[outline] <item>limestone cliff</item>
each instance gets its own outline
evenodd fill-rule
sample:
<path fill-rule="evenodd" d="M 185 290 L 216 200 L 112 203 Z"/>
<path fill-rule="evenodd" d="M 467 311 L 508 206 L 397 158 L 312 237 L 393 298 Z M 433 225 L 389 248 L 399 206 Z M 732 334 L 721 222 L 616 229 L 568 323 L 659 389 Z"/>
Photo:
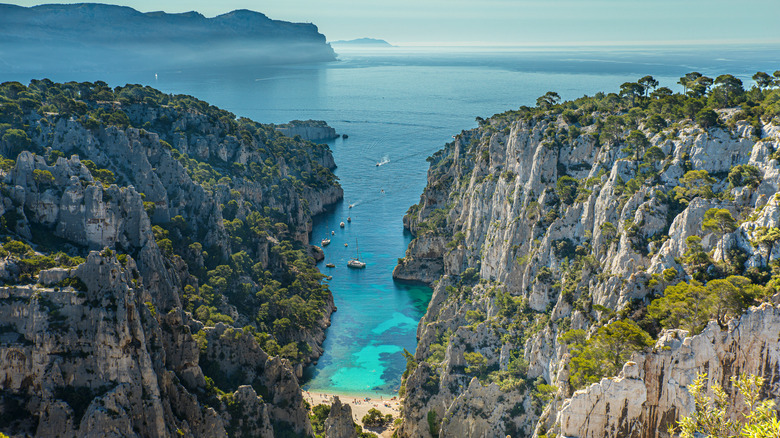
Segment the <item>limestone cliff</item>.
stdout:
<path fill-rule="evenodd" d="M 584 390 L 575 392 L 571 398 L 564 401 L 555 421 L 564 437 L 602 437 L 606 435 L 629 437 L 668 437 L 667 430 L 678 415 L 691 415 L 694 409 L 694 401 L 687 388 L 701 372 L 707 371 L 709 381 L 708 387 L 717 382 L 734 397 L 736 389 L 729 381 L 730 376 L 745 373 L 765 376 L 768 380 L 768 395 L 774 398 L 780 397 L 777 382 L 780 377 L 780 344 L 777 339 L 780 322 L 780 308 L 767 303 L 758 308 L 753 308 L 739 320 L 732 320 L 727 329 L 723 330 L 713 322 L 701 334 L 690 337 L 683 331 L 668 331 L 660 338 L 652 353 L 637 355 L 632 362 L 627 363 L 617 379 L 604 379 Z M 744 410 L 738 406 L 731 414 L 735 421 Z"/>
<path fill-rule="evenodd" d="M 0 253 L 0 382 L 0 431 L 13 435 L 40 436 L 274 436 L 313 433 L 298 382 L 303 365 L 319 356 L 334 302 L 312 262 L 306 242 L 312 216 L 343 195 L 330 169 L 336 166 L 327 147 L 285 137 L 269 126 L 241 119 L 188 96 L 170 96 L 139 86 L 111 89 L 103 83 L 61 84 L 35 80 L 27 87 L 17 83 L 0 83 L 0 162 L 0 232 L 5 240 Z"/>
<path fill-rule="evenodd" d="M 613 94 L 498 114 L 479 122 L 479 128 L 463 132 L 429 159 L 428 182 L 419 202 L 404 216 L 404 225 L 416 236 L 393 273 L 396 278 L 429 282 L 435 287 L 432 300 L 418 327 L 418 348 L 408 365 L 403 388 L 403 422 L 398 436 L 540 436 L 553 428 L 567 436 L 650 436 L 691 410 L 686 386 L 697 372 L 711 371 L 713 380 L 721 382 L 740 370 L 757 373 L 777 381 L 776 334 L 780 326 L 773 307 L 753 310 L 727 330 L 711 326 L 696 337 L 670 345 L 664 343 L 676 335 L 648 316 L 648 306 L 674 284 L 743 275 L 773 294 L 769 271 L 780 254 L 767 232 L 780 226 L 777 194 L 780 183 L 780 169 L 775 152 L 780 146 L 780 129 L 771 114 L 751 119 L 744 110 L 724 108 L 712 113 L 718 123 L 696 122 L 674 108 L 687 98 L 671 93 L 633 100 Z M 635 321 L 652 335 L 660 336 L 658 352 L 640 356 L 620 381 L 606 380 L 573 397 L 571 352 L 560 336 L 578 330 L 592 338 L 599 328 L 623 319 Z M 734 227 L 717 231 L 702 226 L 703 218 L 713 208 L 724 209 L 736 219 Z M 587 419 L 592 410 L 619 412 L 605 420 Z M 734 176 L 748 168 L 753 178 L 747 183 Z M 773 95 L 754 88 L 752 98 L 759 100 Z M 695 188 L 692 180 L 701 177 L 707 182 Z M 767 330 L 743 331 L 746 326 Z"/>

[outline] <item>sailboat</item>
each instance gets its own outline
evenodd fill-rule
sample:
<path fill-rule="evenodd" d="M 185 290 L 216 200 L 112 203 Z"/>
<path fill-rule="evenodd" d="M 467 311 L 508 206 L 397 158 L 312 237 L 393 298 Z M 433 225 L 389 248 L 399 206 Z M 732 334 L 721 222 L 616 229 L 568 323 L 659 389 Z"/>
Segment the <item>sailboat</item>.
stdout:
<path fill-rule="evenodd" d="M 366 263 L 361 261 L 360 262 L 359 249 L 357 239 L 356 240 L 356 257 L 349 260 L 347 264 L 348 267 L 351 268 L 358 269 L 362 269 L 366 267 Z"/>

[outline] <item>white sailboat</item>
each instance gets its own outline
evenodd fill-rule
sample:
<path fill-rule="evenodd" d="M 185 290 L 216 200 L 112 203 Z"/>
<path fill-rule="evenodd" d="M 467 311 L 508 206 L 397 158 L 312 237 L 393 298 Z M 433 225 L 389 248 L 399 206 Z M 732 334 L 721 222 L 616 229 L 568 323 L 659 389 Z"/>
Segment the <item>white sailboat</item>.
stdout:
<path fill-rule="evenodd" d="M 359 249 L 357 239 L 356 240 L 356 257 L 349 260 L 347 264 L 348 268 L 358 269 L 362 269 L 366 267 L 366 263 L 361 261 L 360 262 Z"/>

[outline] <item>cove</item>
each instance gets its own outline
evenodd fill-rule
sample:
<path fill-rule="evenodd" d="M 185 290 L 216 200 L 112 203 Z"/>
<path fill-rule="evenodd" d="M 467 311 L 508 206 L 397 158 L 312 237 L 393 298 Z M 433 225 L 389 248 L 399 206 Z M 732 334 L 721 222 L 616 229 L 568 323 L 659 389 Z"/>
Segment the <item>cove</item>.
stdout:
<path fill-rule="evenodd" d="M 324 236 L 335 230 L 319 270 L 334 277 L 329 283 L 337 308 L 318 365 L 307 370 L 304 389 L 353 394 L 394 394 L 405 366 L 402 350 L 415 351 L 417 326 L 432 293 L 426 287 L 394 283 L 390 275 L 398 257 L 403 257 L 411 237 L 402 230 L 402 215 L 416 201 L 426 184 L 427 158 L 462 130 L 476 127 L 475 116 L 485 117 L 535 102 L 536 98 L 553 89 L 567 100 L 604 90 L 617 90 L 621 84 L 651 74 L 663 85 L 679 91 L 676 81 L 687 72 L 698 71 L 711 77 L 729 71 L 747 82 L 755 71 L 774 71 L 780 52 L 776 47 L 687 48 L 508 49 L 412 49 L 394 48 L 372 52 L 339 52 L 340 61 L 321 65 L 248 68 L 234 71 L 217 66 L 209 70 L 155 71 L 146 67 L 137 71 L 102 71 L 30 73 L 0 71 L 3 81 L 17 80 L 24 83 L 44 77 L 60 82 L 104 80 L 112 86 L 129 83 L 147 84 L 168 93 L 191 95 L 242 116 L 265 123 L 284 123 L 294 119 L 322 119 L 349 138 L 330 141 L 345 199 L 315 219 L 310 242 L 317 245 Z M 355 254 L 356 241 L 367 267 L 359 271 L 347 269 L 346 261 Z M 353 220 L 342 229 L 337 226 L 349 216 Z M 325 263 L 335 263 L 334 269 L 325 268 Z"/>
<path fill-rule="evenodd" d="M 372 130 L 382 128 L 371 123 L 362 123 L 350 130 L 348 139 L 338 139 L 331 145 L 339 167 L 336 171 L 345 192 L 345 200 L 327 212 L 315 217 L 310 244 L 319 245 L 325 236 L 332 242 L 323 248 L 325 259 L 317 265 L 322 273 L 333 277 L 329 282 L 338 310 L 333 314 L 324 345 L 324 353 L 316 365 L 306 370 L 304 390 L 356 394 L 395 395 L 406 363 L 402 351 L 415 351 L 417 324 L 424 313 L 432 292 L 427 286 L 403 284 L 393 281 L 391 274 L 397 258 L 403 256 L 411 236 L 403 232 L 400 220 L 414 195 L 403 181 L 408 167 L 402 160 L 396 164 L 391 160 L 378 167 L 371 152 Z M 354 256 L 359 245 L 360 259 L 366 263 L 366 268 L 358 270 L 347 267 L 347 261 Z M 376 144 L 374 148 L 383 149 L 389 146 Z M 345 222 L 345 228 L 339 228 L 339 222 Z M 383 154 L 390 155 L 392 151 L 382 150 Z M 325 267 L 332 262 L 335 268 Z"/>

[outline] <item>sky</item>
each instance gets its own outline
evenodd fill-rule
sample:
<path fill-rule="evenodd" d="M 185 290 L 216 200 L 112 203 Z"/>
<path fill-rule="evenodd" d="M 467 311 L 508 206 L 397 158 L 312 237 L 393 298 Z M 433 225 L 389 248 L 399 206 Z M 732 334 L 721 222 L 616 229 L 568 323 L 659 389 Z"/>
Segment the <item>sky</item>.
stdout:
<path fill-rule="evenodd" d="M 102 2 L 133 7 L 141 11 L 185 12 L 194 10 L 211 17 L 237 9 L 248 9 L 264 13 L 272 19 L 315 23 L 329 41 L 367 37 L 384 39 L 397 45 L 522 45 L 621 44 L 756 43 L 780 44 L 780 26 L 776 25 L 780 12 L 780 0 L 459 0 L 220 0 L 128 0 Z M 16 1 L 11 3 L 23 6 L 39 5 L 41 1 Z M 74 3 L 69 1 L 44 3 Z"/>

